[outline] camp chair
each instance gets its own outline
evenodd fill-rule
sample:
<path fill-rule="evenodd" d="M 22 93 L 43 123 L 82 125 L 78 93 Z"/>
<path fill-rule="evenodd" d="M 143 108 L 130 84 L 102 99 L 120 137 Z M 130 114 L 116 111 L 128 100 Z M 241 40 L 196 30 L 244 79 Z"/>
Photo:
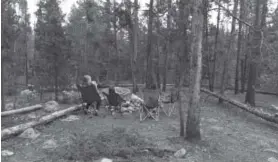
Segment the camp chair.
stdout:
<path fill-rule="evenodd" d="M 114 87 L 110 87 L 109 90 L 109 94 L 108 94 L 104 92 L 103 93 L 107 98 L 109 106 L 109 109 L 112 115 L 114 115 L 114 112 L 117 112 L 122 114 L 121 107 L 122 109 L 122 104 L 123 104 L 125 100 L 118 94 L 115 91 Z"/>
<path fill-rule="evenodd" d="M 89 108 L 91 105 L 96 103 L 96 108 L 98 111 L 101 102 L 101 98 L 97 90 L 95 85 L 91 84 L 93 85 L 85 86 L 83 86 L 77 85 L 77 87 L 81 94 L 81 98 L 83 102 L 84 103 L 86 104 L 85 108 L 86 108 L 85 112 L 88 113 Z"/>
<path fill-rule="evenodd" d="M 176 110 L 176 102 L 178 99 L 178 92 L 175 90 L 171 90 L 170 94 L 163 93 L 161 96 L 161 101 L 163 105 L 168 104 L 166 105 L 170 105 L 168 106 L 162 106 L 162 110 L 165 114 L 165 115 L 170 117 Z"/>
<path fill-rule="evenodd" d="M 160 107 L 160 91 L 158 90 L 151 90 L 145 89 L 141 91 L 143 96 L 144 102 L 139 110 L 140 116 L 140 122 L 145 120 L 146 118 L 150 117 L 157 121 L 159 120 Z"/>

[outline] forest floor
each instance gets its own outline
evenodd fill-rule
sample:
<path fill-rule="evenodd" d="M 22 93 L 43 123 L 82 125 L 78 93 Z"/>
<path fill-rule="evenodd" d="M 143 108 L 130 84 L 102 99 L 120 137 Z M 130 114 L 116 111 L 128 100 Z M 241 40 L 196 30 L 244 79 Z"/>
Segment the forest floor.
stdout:
<path fill-rule="evenodd" d="M 6 162 L 23 162 L 56 161 L 93 161 L 102 157 L 110 158 L 114 161 L 137 161 L 186 162 L 261 162 L 270 161 L 272 157 L 278 159 L 278 125 L 272 124 L 228 104 L 218 104 L 216 98 L 208 97 L 201 105 L 201 128 L 202 140 L 198 142 L 189 142 L 179 137 L 179 117 L 177 112 L 170 117 L 161 114 L 160 121 L 149 120 L 139 123 L 139 113 L 128 114 L 123 116 L 117 115 L 115 119 L 102 108 L 99 116 L 84 115 L 82 111 L 75 112 L 74 115 L 78 116 L 80 120 L 68 121 L 56 120 L 46 125 L 40 126 L 34 128 L 41 134 L 35 139 L 24 139 L 17 136 L 1 142 L 2 146 L 2 150 L 11 150 L 15 155 L 4 157 L 2 154 L 2 160 Z M 24 121 L 29 114 L 25 114 L 20 116 L 2 118 L 2 128 L 14 125 Z M 266 104 L 278 106 L 278 97 L 257 94 L 257 100 Z M 144 151 L 140 155 L 139 150 L 145 147 L 150 147 L 168 150 L 169 151 L 156 152 Z M 182 158 L 175 158 L 173 153 L 182 148 L 186 149 L 186 155 Z M 51 149 L 44 147 L 45 141 L 49 140 L 55 141 L 56 147 Z M 113 154 L 118 149 L 126 150 L 123 152 L 130 155 L 129 157 L 121 156 L 121 153 Z M 229 96 L 243 101 L 243 95 L 236 96 L 229 92 Z M 187 103 L 183 107 L 187 113 Z M 69 107 L 69 105 L 60 105 L 64 108 Z M 130 134 L 137 131 L 138 135 Z M 207 98 L 203 93 L 202 98 Z M 102 151 L 97 150 L 102 148 Z M 39 111 L 36 113 L 43 113 Z M 92 152 L 99 152 L 97 154 Z"/>

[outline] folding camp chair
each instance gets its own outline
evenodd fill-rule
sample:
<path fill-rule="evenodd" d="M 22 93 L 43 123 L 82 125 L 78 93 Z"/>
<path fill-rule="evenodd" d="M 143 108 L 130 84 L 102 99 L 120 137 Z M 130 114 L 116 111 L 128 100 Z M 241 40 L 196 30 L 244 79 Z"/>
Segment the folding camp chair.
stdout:
<path fill-rule="evenodd" d="M 93 105 L 94 104 L 96 104 L 95 108 L 97 109 L 93 111 L 95 111 L 95 115 L 97 115 L 96 110 L 99 110 L 99 107 L 101 103 L 101 98 L 97 90 L 96 86 L 92 84 L 93 85 L 83 86 L 77 85 L 77 87 L 81 94 L 81 98 L 83 102 L 83 103 L 87 104 L 85 106 L 85 113 L 88 113 L 89 109 L 89 107 Z"/>
<path fill-rule="evenodd" d="M 122 115 L 121 107 L 122 109 L 122 104 L 123 104 L 125 100 L 118 94 L 115 91 L 114 87 L 110 87 L 109 90 L 109 94 L 108 94 L 104 92 L 103 93 L 107 98 L 109 106 L 109 109 L 112 115 L 114 115 L 115 112 L 121 113 Z"/>
<path fill-rule="evenodd" d="M 143 95 L 144 102 L 139 110 L 140 116 L 140 122 L 145 120 L 146 118 L 150 117 L 157 121 L 159 120 L 160 106 L 161 108 L 160 101 L 160 91 L 158 90 L 151 90 L 145 89 L 142 91 Z"/>
<path fill-rule="evenodd" d="M 161 96 L 161 101 L 163 104 L 164 105 L 170 105 L 168 106 L 162 106 L 162 110 L 165 114 L 166 115 L 170 117 L 176 110 L 176 102 L 178 99 L 178 92 L 174 89 L 172 89 L 170 93 L 170 94 L 163 93 Z"/>

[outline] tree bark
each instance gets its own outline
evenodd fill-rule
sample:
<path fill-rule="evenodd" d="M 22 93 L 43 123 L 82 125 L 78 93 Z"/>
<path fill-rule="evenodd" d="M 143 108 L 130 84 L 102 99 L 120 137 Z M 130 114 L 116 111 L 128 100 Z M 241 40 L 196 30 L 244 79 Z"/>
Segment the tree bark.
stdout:
<path fill-rule="evenodd" d="M 168 61 L 168 56 L 170 55 L 171 51 L 171 8 L 172 8 L 171 6 L 172 0 L 168 0 L 168 6 L 167 23 L 167 32 L 168 30 L 167 39 L 167 51 L 165 53 L 164 63 L 163 76 L 163 87 L 162 89 L 165 93 L 166 89 L 167 79 Z"/>
<path fill-rule="evenodd" d="M 55 54 L 54 67 L 54 71 L 55 69 L 54 74 L 54 89 L 55 97 L 55 101 L 58 101 L 58 85 L 59 87 L 58 81 L 59 73 L 58 75 L 59 68 L 57 63 L 58 59 L 57 56 L 58 58 L 57 54 Z"/>
<path fill-rule="evenodd" d="M 119 55 L 118 48 L 117 33 L 117 23 L 116 25 L 117 21 L 117 17 L 115 13 L 114 14 L 113 20 L 114 36 L 114 44 L 116 56 L 116 63 L 119 64 Z M 115 75 L 115 80 L 117 84 L 119 80 L 119 73 L 120 69 L 118 68 L 117 67 Z M 114 0 L 113 3 L 114 12 L 116 9 L 116 1 Z"/>
<path fill-rule="evenodd" d="M 52 121 L 57 118 L 61 117 L 65 115 L 81 108 L 83 106 L 81 105 L 76 105 L 78 106 L 73 106 L 63 110 L 57 111 L 48 115 L 44 116 L 37 120 L 33 121 L 18 125 L 12 127 L 6 128 L 1 131 L 1 140 L 3 140 L 18 134 L 24 131 L 29 128 L 39 125 L 47 123 Z"/>
<path fill-rule="evenodd" d="M 201 140 L 200 125 L 200 107 L 199 103 L 200 97 L 200 85 L 201 81 L 202 61 L 202 41 L 203 35 L 202 37 L 203 31 L 202 33 L 203 25 L 203 12 L 200 10 L 203 8 L 203 4 L 202 0 L 195 0 L 194 3 L 193 7 L 192 22 L 192 34 L 193 40 L 191 45 L 191 49 L 190 70 L 190 90 L 191 94 L 190 96 L 188 114 L 186 126 L 186 138 L 189 140 Z"/>
<path fill-rule="evenodd" d="M 133 57 L 131 59 L 132 75 L 133 89 L 133 93 L 139 92 L 138 91 L 138 89 L 136 76 L 137 66 L 136 62 L 137 62 L 138 45 L 138 37 L 137 39 L 138 33 L 138 28 L 137 30 L 138 26 L 138 0 L 134 0 L 135 9 L 134 12 L 134 17 L 133 34 Z"/>
<path fill-rule="evenodd" d="M 241 73 L 241 93 L 244 93 L 245 91 L 246 82 L 247 78 L 246 79 L 247 69 L 247 64 L 249 53 L 249 45 L 248 45 L 250 40 L 249 38 L 250 32 L 247 36 L 247 40 L 246 38 L 244 45 L 245 45 L 245 50 L 244 48 L 245 53 L 244 55 L 244 59 L 242 59 L 242 63 L 240 64 L 242 64 Z M 247 34 L 247 31 L 246 32 Z"/>
<path fill-rule="evenodd" d="M 147 52 L 147 56 L 146 79 L 146 88 L 149 89 L 156 89 L 154 82 L 153 73 L 153 68 L 152 51 L 152 35 L 153 17 L 153 0 L 150 0 L 149 8 L 149 12 L 148 29 L 148 35 Z"/>
<path fill-rule="evenodd" d="M 235 87 L 234 91 L 236 95 L 237 94 L 239 93 L 239 69 L 240 55 L 241 51 L 242 35 L 242 22 L 239 22 L 238 36 L 237 49 L 236 65 L 235 80 Z M 244 1 L 246 0 L 240 0 L 240 19 L 243 20 L 244 20 L 244 15 L 245 3 Z"/>
<path fill-rule="evenodd" d="M 203 64 L 205 67 L 203 72 L 203 76 L 208 79 L 209 85 L 209 89 L 212 90 L 212 81 L 210 65 L 210 53 L 208 45 L 208 38 L 209 34 L 208 27 L 208 1 L 203 0 L 204 6 L 203 12 L 204 18 L 204 28 L 203 33 L 204 38 L 203 49 L 203 54 L 205 59 L 203 59 Z"/>
<path fill-rule="evenodd" d="M 260 18 L 259 13 L 260 15 L 260 8 L 261 4 L 260 0 L 256 0 L 255 14 L 254 29 L 252 39 L 252 56 L 253 56 L 250 63 L 249 70 L 248 84 L 247 88 L 247 92 L 245 98 L 245 102 L 251 105 L 251 106 L 255 106 L 255 86 L 257 78 L 257 73 L 258 61 L 259 57 L 261 54 L 260 41 L 261 43 L 261 35 Z"/>
<path fill-rule="evenodd" d="M 19 109 L 9 111 L 5 111 L 1 113 L 2 118 L 3 117 L 6 116 L 13 115 L 21 113 L 24 113 L 37 110 L 42 108 L 42 105 L 34 105 L 32 106 L 31 106 Z"/>
<path fill-rule="evenodd" d="M 213 63 L 213 69 L 211 81 L 212 81 L 210 89 L 212 90 L 210 91 L 214 91 L 215 76 L 216 74 L 216 61 L 218 50 L 218 38 L 219 32 L 220 16 L 220 6 L 218 6 L 217 24 L 215 37 L 214 48 Z"/>
<path fill-rule="evenodd" d="M 227 81 L 229 66 L 230 56 L 235 48 L 234 49 L 235 39 L 235 23 L 236 19 L 233 16 L 231 27 L 231 31 L 230 36 L 228 42 L 228 47 L 226 56 L 224 53 L 224 55 L 223 68 L 221 82 L 221 87 L 220 92 L 223 96 L 224 95 L 225 89 L 227 85 L 226 86 L 228 79 Z M 238 0 L 234 0 L 233 15 L 236 16 L 237 12 L 238 4 Z M 222 103 L 222 101 L 220 97 L 219 99 L 219 103 Z"/>

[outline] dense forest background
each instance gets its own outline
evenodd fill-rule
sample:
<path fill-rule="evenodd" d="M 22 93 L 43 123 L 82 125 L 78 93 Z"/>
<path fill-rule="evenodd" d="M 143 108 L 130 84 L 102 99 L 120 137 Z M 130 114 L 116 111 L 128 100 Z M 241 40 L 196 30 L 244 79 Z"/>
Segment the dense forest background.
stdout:
<path fill-rule="evenodd" d="M 54 89 L 56 93 L 75 84 L 80 76 L 87 74 L 92 75 L 94 79 L 100 82 L 127 83 L 133 83 L 135 91 L 138 83 L 145 83 L 148 88 L 165 88 L 166 83 L 178 85 L 189 85 L 190 79 L 190 69 L 192 45 L 192 14 L 195 3 L 191 1 L 165 0 L 151 0 L 146 6 L 146 10 L 139 6 L 137 1 L 124 0 L 120 1 L 112 0 L 101 1 L 85 0 L 79 0 L 73 5 L 69 14 L 66 19 L 59 6 L 61 2 L 57 0 L 40 0 L 36 13 L 37 21 L 32 29 L 30 22 L 30 14 L 27 7 L 27 0 L 3 0 L 1 8 L 1 53 L 2 69 L 1 73 L 2 79 L 2 102 L 5 96 L 13 95 L 26 88 L 26 84 L 33 84 L 38 89 Z M 226 89 L 234 89 L 235 93 L 243 92 L 248 88 L 274 92 L 278 92 L 278 8 L 277 4 L 267 0 L 210 0 L 203 2 L 202 13 L 203 11 L 202 46 L 202 85 L 208 86 L 210 90 L 219 89 L 223 94 Z M 217 20 L 212 19 L 211 13 L 217 14 Z"/>

